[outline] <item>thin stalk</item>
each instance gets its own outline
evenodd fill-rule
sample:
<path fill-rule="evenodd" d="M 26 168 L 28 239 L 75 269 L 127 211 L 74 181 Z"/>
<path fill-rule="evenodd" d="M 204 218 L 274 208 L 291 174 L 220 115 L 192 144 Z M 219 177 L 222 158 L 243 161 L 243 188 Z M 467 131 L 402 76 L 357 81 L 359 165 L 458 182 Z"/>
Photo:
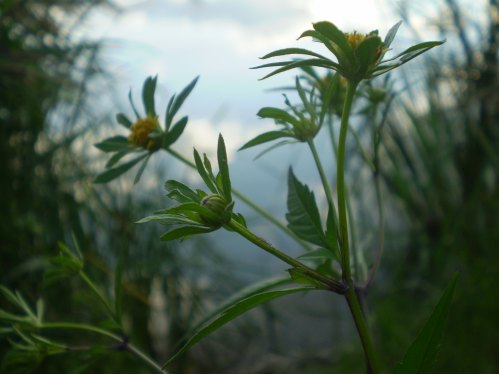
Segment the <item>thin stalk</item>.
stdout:
<path fill-rule="evenodd" d="M 345 154 L 346 146 L 346 139 L 348 127 L 348 120 L 353 101 L 354 94 L 358 83 L 348 82 L 346 95 L 342 114 L 340 134 L 338 146 L 337 163 L 337 183 L 338 205 L 340 233 L 342 275 L 343 279 L 349 286 L 353 285 L 350 266 L 350 258 L 347 215 L 345 190 L 344 175 Z"/>
<path fill-rule="evenodd" d="M 289 256 L 253 233 L 248 229 L 234 220 L 232 219 L 227 225 L 227 226 L 248 240 L 262 249 L 292 266 L 301 270 L 303 273 L 312 278 L 329 287 L 328 288 L 337 293 L 344 294 L 345 292 L 345 285 L 333 279 L 331 279 L 305 265 L 299 261 Z"/>
<path fill-rule="evenodd" d="M 261 207 L 254 202 L 244 194 L 233 188 L 232 189 L 232 193 L 236 196 L 243 202 L 255 211 L 293 239 L 303 247 L 306 251 L 311 251 L 313 248 L 299 238 L 281 222 L 274 217 Z M 170 148 L 167 148 L 166 151 L 189 167 L 196 169 L 196 165 L 183 156 Z"/>
<path fill-rule="evenodd" d="M 376 374 L 380 373 L 379 364 L 373 342 L 366 322 L 354 288 L 350 287 L 345 295 L 347 302 L 352 314 L 363 348 L 366 358 L 367 364 L 369 368 L 369 373 Z"/>
<path fill-rule="evenodd" d="M 334 214 L 335 222 L 337 215 L 336 210 L 332 194 L 332 190 L 330 186 L 326 175 L 323 168 L 321 161 L 314 143 L 313 139 L 308 139 L 307 142 L 311 151 L 317 168 L 319 173 L 328 202 Z"/>
<path fill-rule="evenodd" d="M 358 83 L 349 81 L 347 85 L 347 90 L 342 115 L 337 157 L 337 180 L 338 210 L 339 216 L 342 277 L 344 282 L 348 287 L 345 297 L 350 308 L 355 324 L 357 330 L 360 337 L 370 373 L 375 374 L 380 372 L 376 354 L 372 340 L 356 294 L 354 283 L 352 277 L 350 265 L 350 256 L 348 230 L 347 212 L 344 177 L 344 171 L 346 144 L 346 140 L 348 129 L 348 122 L 354 96 Z"/>
<path fill-rule="evenodd" d="M 131 353 L 157 372 L 159 373 L 168 374 L 163 369 L 148 356 L 126 340 L 122 337 L 114 334 L 106 330 L 90 325 L 81 324 L 66 322 L 54 322 L 52 323 L 45 323 L 39 326 L 40 329 L 68 329 L 92 332 L 105 336 L 121 344 L 120 347 L 125 350 Z"/>
<path fill-rule="evenodd" d="M 97 297 L 102 304 L 103 304 L 110 315 L 116 322 L 118 322 L 116 317 L 115 312 L 101 292 L 99 290 L 88 276 L 82 271 L 79 272 L 81 273 L 79 273 L 81 277 Z"/>

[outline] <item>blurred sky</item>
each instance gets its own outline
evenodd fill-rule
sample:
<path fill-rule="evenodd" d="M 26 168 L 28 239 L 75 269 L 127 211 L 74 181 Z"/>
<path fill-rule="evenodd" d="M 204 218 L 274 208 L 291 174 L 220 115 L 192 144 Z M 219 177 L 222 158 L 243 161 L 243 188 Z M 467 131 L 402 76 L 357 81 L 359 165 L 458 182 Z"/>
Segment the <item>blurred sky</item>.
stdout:
<path fill-rule="evenodd" d="M 283 99 L 280 92 L 269 92 L 270 88 L 292 85 L 296 72 L 290 72 L 259 82 L 265 71 L 248 69 L 263 62 L 257 58 L 275 49 L 297 46 L 328 54 L 322 46 L 307 39 L 295 40 L 304 31 L 311 28 L 311 22 L 329 20 L 345 31 L 367 32 L 378 28 L 382 38 L 391 26 L 400 20 L 395 7 L 389 4 L 390 0 L 350 0 L 346 1 L 320 0 L 156 0 L 144 1 L 116 0 L 116 4 L 123 8 L 121 12 L 102 10 L 93 13 L 86 23 L 83 36 L 104 41 L 102 58 L 105 68 L 113 77 L 116 107 L 111 109 L 113 117 L 117 111 L 123 111 L 132 117 L 132 112 L 127 102 L 128 89 L 132 88 L 136 103 L 140 102 L 142 82 L 149 75 L 159 75 L 156 99 L 156 107 L 162 118 L 168 100 L 172 93 L 178 92 L 196 76 L 201 76 L 197 86 L 186 102 L 180 115 L 189 114 L 189 123 L 180 141 L 174 145 L 175 149 L 190 158 L 193 145 L 201 152 L 214 155 L 218 133 L 222 132 L 228 148 L 233 185 L 284 220 L 287 193 L 286 178 L 288 167 L 292 164 L 297 176 L 315 190 L 320 205 L 324 198 L 316 170 L 310 167 L 313 161 L 306 147 L 300 144 L 279 149 L 256 161 L 252 160 L 263 148 L 236 153 L 237 148 L 254 136 L 275 126 L 271 121 L 257 119 L 256 114 L 262 106 L 283 106 Z M 195 183 L 196 175 L 180 167 L 178 163 L 164 164 L 170 161 L 169 156 L 160 155 L 161 165 L 176 165 L 168 168 L 168 178 L 190 179 Z M 328 175 L 333 176 L 334 160 L 326 136 L 316 138 Z M 414 41 L 414 35 L 402 27 L 394 45 L 394 52 L 401 51 Z M 269 225 L 261 223 L 260 234 L 276 243 L 287 240 Z M 162 186 L 151 166 L 140 183 Z M 414 23 L 424 37 L 435 37 L 434 29 L 416 19 Z M 252 215 L 241 203 L 235 209 L 251 219 Z M 108 93 L 102 91 L 101 110 L 109 112 L 105 104 Z M 124 131 L 120 126 L 115 125 L 112 131 Z"/>

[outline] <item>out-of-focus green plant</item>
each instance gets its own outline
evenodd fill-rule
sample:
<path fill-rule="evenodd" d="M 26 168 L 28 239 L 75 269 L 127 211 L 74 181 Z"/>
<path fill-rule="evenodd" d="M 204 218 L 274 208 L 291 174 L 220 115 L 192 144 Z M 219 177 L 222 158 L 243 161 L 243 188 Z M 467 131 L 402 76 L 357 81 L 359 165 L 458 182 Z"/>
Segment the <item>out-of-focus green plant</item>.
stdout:
<path fill-rule="evenodd" d="M 262 65 L 257 68 L 280 67 L 263 78 L 296 68 L 326 68 L 330 73 L 307 90 L 303 88 L 298 77 L 295 81 L 295 89 L 302 103 L 293 106 L 286 96 L 286 109 L 264 107 L 259 112 L 259 117 L 272 119 L 283 129 L 263 134 L 245 144 L 243 149 L 281 138 L 290 138 L 308 145 L 323 186 L 327 204 L 322 213 L 316 201 L 314 192 L 297 178 L 290 166 L 288 176 L 287 227 L 234 189 L 230 177 L 224 139 L 219 136 L 217 152 L 219 172 L 215 176 L 209 159 L 194 150 L 194 163 L 174 151 L 171 146 L 181 135 L 187 123 L 187 116 L 172 124 L 175 115 L 196 84 L 197 78 L 178 95 L 171 98 L 168 103 L 164 129 L 160 126 L 154 103 L 156 78 L 147 78 L 143 87 L 144 116 L 139 115 L 130 97 L 130 102 L 138 120 L 133 124 L 123 113 L 117 116 L 117 121 L 130 130 L 130 135 L 111 137 L 96 145 L 101 151 L 114 153 L 107 165 L 109 169 L 97 177 L 96 183 L 106 183 L 117 177 L 138 163 L 143 162 L 135 178 L 136 183 L 140 178 L 148 160 L 157 150 L 164 150 L 186 164 L 196 169 L 209 191 L 195 190 L 178 181 L 170 180 L 165 185 L 169 197 L 177 201 L 178 205 L 160 211 L 138 222 L 156 221 L 168 226 L 167 232 L 161 236 L 163 240 L 186 239 L 195 234 L 202 234 L 223 228 L 239 235 L 289 266 L 286 277 L 263 281 L 236 295 L 204 319 L 170 359 L 161 367 L 129 343 L 122 331 L 120 301 L 120 270 L 116 271 L 116 298 L 114 307 L 85 274 L 81 257 L 61 246 L 62 254 L 52 262 L 56 267 L 47 274 L 47 280 L 73 274 L 79 274 L 106 309 L 114 324 L 106 329 L 94 326 L 69 323 L 40 323 L 28 325 L 30 329 L 61 328 L 86 330 L 119 342 L 119 347 L 132 353 L 156 371 L 162 371 L 190 348 L 207 336 L 243 313 L 277 298 L 291 294 L 314 291 L 333 292 L 345 298 L 350 310 L 365 354 L 367 370 L 371 373 L 381 373 L 381 368 L 376 347 L 359 300 L 359 294 L 364 293 L 379 265 L 379 258 L 370 266 L 368 280 L 358 279 L 355 271 L 356 261 L 349 242 L 355 237 L 348 222 L 349 218 L 345 174 L 346 143 L 350 118 L 357 89 L 361 83 L 398 67 L 443 42 L 425 42 L 411 47 L 393 58 L 384 59 L 399 27 L 400 22 L 391 28 L 383 41 L 376 30 L 368 34 L 345 33 L 328 21 L 313 24 L 314 30 L 305 31 L 302 35 L 312 37 L 326 46 L 335 56 L 335 61 L 308 50 L 297 48 L 282 49 L 268 54 L 262 58 L 290 55 L 310 55 L 312 59 L 279 62 Z M 426 325 L 397 368 L 395 373 L 427 372 L 435 363 L 445 320 L 457 278 L 453 278 Z M 296 259 L 256 234 L 248 227 L 243 216 L 234 212 L 235 204 L 233 194 L 282 229 L 308 250 Z M 314 140 L 331 108 L 332 99 L 343 97 L 343 110 L 334 112 L 341 115 L 341 126 L 338 142 L 333 141 L 337 156 L 336 185 L 337 198 L 335 199 Z M 384 99 L 374 87 L 364 86 L 364 92 L 371 101 L 380 101 Z M 139 156 L 118 166 L 114 166 L 125 156 L 138 151 Z M 374 136 L 373 150 L 376 155 L 381 139 Z M 3 322 L 7 324 L 14 322 L 8 313 Z M 32 339 L 29 335 L 19 335 L 26 341 Z M 375 157 L 372 162 L 375 166 L 378 161 Z"/>

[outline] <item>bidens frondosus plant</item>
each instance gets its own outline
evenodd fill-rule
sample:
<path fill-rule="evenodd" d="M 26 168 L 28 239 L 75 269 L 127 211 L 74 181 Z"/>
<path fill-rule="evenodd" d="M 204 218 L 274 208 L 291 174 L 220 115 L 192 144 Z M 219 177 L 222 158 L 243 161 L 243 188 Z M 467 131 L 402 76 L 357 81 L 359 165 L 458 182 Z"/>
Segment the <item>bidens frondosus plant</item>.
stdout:
<path fill-rule="evenodd" d="M 158 222 L 168 227 L 161 240 L 185 239 L 191 236 L 224 229 L 240 236 L 289 265 L 287 274 L 272 281 L 265 280 L 244 290 L 204 319 L 200 325 L 194 327 L 190 336 L 162 367 L 128 344 L 128 350 L 157 371 L 166 371 L 170 363 L 205 337 L 246 311 L 285 295 L 320 290 L 335 293 L 346 300 L 363 348 L 369 373 L 381 373 L 375 342 L 371 336 L 359 298 L 366 293 L 379 265 L 383 243 L 384 217 L 379 181 L 374 182 L 379 208 L 379 240 L 376 254 L 367 272 L 357 272 L 349 244 L 352 238 L 349 222 L 347 187 L 345 181 L 345 152 L 348 133 L 353 130 L 348 125 L 354 99 L 360 96 L 367 98 L 374 108 L 381 102 L 390 100 L 389 93 L 373 86 L 369 81 L 402 65 L 443 42 L 433 41 L 417 44 L 390 58 L 385 58 L 401 22 L 391 28 L 383 40 L 375 30 L 367 34 L 340 31 L 333 23 L 324 21 L 313 24 L 313 29 L 305 31 L 299 38 L 309 37 L 325 46 L 331 55 L 325 56 L 310 50 L 294 47 L 277 50 L 261 57 L 267 59 L 283 56 L 295 56 L 289 60 L 268 63 L 255 68 L 275 68 L 262 79 L 296 68 L 301 73 L 295 80 L 293 90 L 301 102 L 293 105 L 286 94 L 284 108 L 264 107 L 258 113 L 259 117 L 273 120 L 279 128 L 259 135 L 242 146 L 241 150 L 279 140 L 263 152 L 291 143 L 305 143 L 310 150 L 327 199 L 327 212 L 322 216 L 313 193 L 289 167 L 286 224 L 236 190 L 231 182 L 224 139 L 219 135 L 217 154 L 217 172 L 208 157 L 194 149 L 193 161 L 171 148 L 187 126 L 188 117 L 176 119 L 176 115 L 196 84 L 197 78 L 168 102 L 163 125 L 156 111 L 154 99 L 157 78 L 149 78 L 144 82 L 142 98 L 145 114 L 139 113 L 129 96 L 136 120 L 132 121 L 125 114 L 118 114 L 117 121 L 130 131 L 128 136 L 113 136 L 96 145 L 101 151 L 112 153 L 105 171 L 97 177 L 96 183 L 107 183 L 142 162 L 134 180 L 138 182 L 149 159 L 157 151 L 165 151 L 188 166 L 196 169 L 205 185 L 205 189 L 195 189 L 175 180 L 166 181 L 167 196 L 177 204 L 143 219 L 139 223 Z M 456 279 L 455 277 L 444 293 L 429 321 L 395 369 L 395 373 L 427 373 L 435 362 L 445 318 Z M 295 259 L 253 232 L 237 209 L 236 201 L 247 204 L 265 219 L 287 234 L 304 249 L 304 253 Z M 324 169 L 314 141 L 325 123 L 329 130 L 332 146 L 336 154 L 336 190 L 329 185 L 331 175 Z M 376 126 L 373 130 L 372 151 L 361 153 L 376 177 L 379 168 L 378 155 L 382 122 L 372 118 Z M 336 141 L 333 125 L 335 116 L 341 117 L 339 137 Z M 123 157 L 136 154 L 131 160 L 118 164 Z M 376 110 L 366 110 L 363 115 L 375 115 Z M 101 329 L 89 330 L 106 335 Z M 43 329 L 44 324 L 40 321 L 36 328 Z M 113 334 L 112 339 L 120 340 Z"/>

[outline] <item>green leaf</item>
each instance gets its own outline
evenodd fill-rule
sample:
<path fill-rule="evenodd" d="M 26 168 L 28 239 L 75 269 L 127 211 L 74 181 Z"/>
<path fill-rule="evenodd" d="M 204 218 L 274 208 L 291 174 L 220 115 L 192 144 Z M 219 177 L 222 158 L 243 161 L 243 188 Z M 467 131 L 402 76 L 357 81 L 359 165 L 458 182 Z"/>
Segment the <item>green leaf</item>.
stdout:
<path fill-rule="evenodd" d="M 263 80 L 272 76 L 295 68 L 299 68 L 309 66 L 313 66 L 326 68 L 330 69 L 335 70 L 339 69 L 339 65 L 329 60 L 319 59 L 308 59 L 306 60 L 302 60 L 286 62 L 280 62 L 271 64 L 261 65 L 253 68 L 259 68 L 268 67 L 273 65 L 275 66 L 279 66 L 278 64 L 284 65 L 281 68 L 277 69 L 263 77 L 258 80 Z"/>
<path fill-rule="evenodd" d="M 144 107 L 147 115 L 151 117 L 156 117 L 155 105 L 154 100 L 154 96 L 156 88 L 157 76 L 155 77 L 149 77 L 145 80 L 142 91 L 142 98 Z"/>
<path fill-rule="evenodd" d="M 230 176 L 229 172 L 227 155 L 224 140 L 221 134 L 219 134 L 217 149 L 217 156 L 220 174 L 221 176 L 222 187 L 224 194 L 223 194 L 228 204 L 232 201 Z"/>
<path fill-rule="evenodd" d="M 232 305 L 234 305 L 251 296 L 282 286 L 287 285 L 292 283 L 292 280 L 289 275 L 285 275 L 268 279 L 249 285 L 230 297 L 201 319 L 192 330 L 193 331 L 200 330 L 206 323 L 214 318 Z"/>
<path fill-rule="evenodd" d="M 337 259 L 340 258 L 338 241 L 337 240 L 337 226 L 336 221 L 335 212 L 332 206 L 329 206 L 329 208 L 326 225 L 326 231 L 325 236 L 326 234 L 327 248 L 332 250 Z"/>
<path fill-rule="evenodd" d="M 350 46 L 344 33 L 340 30 L 333 24 L 327 21 L 322 21 L 313 24 L 313 28 L 318 32 L 322 34 L 339 47 L 342 53 L 351 61 L 353 60 L 353 52 L 351 46 Z"/>
<path fill-rule="evenodd" d="M 307 30 L 302 33 L 298 39 L 305 37 L 311 37 L 317 41 L 321 42 L 324 45 L 329 49 L 337 59 L 339 63 L 344 64 L 342 63 L 347 63 L 345 54 L 341 50 L 338 45 L 331 42 L 327 37 L 320 33 L 314 30 Z"/>
<path fill-rule="evenodd" d="M 108 138 L 101 142 L 95 144 L 95 147 L 99 149 L 104 152 L 115 152 L 120 151 L 124 149 L 130 148 L 130 142 L 129 142 L 127 137 L 123 136 L 114 136 L 109 138 Z"/>
<path fill-rule="evenodd" d="M 299 48 L 285 48 L 287 49 L 282 49 L 274 51 L 265 55 L 265 56 L 261 57 L 261 59 L 265 59 L 278 56 L 289 55 L 297 54 L 308 55 L 316 57 L 327 60 L 327 58 L 319 54 L 305 49 Z"/>
<path fill-rule="evenodd" d="M 205 183 L 212 193 L 217 193 L 219 192 L 216 187 L 215 183 L 210 178 L 204 166 L 200 156 L 196 149 L 194 149 L 194 156 L 196 167 L 198 171 L 199 174 Z"/>
<path fill-rule="evenodd" d="M 114 284 L 114 296 L 115 302 L 114 308 L 117 321 L 116 321 L 121 327 L 122 319 L 122 291 L 123 287 L 122 283 L 124 259 L 124 249 L 120 249 L 118 259 L 115 271 Z"/>
<path fill-rule="evenodd" d="M 205 226 L 197 225 L 186 226 L 188 225 L 180 227 L 174 228 L 168 231 L 161 236 L 161 240 L 166 241 L 182 238 L 185 239 L 192 235 L 206 233 L 216 230 L 214 228 Z"/>
<path fill-rule="evenodd" d="M 151 222 L 157 222 L 162 224 L 173 225 L 179 224 L 184 225 L 199 225 L 200 223 L 187 217 L 184 215 L 176 213 L 174 214 L 169 212 L 169 209 L 164 212 L 145 217 L 136 222 L 139 224 Z"/>
<path fill-rule="evenodd" d="M 333 77 L 331 77 L 330 82 L 328 86 L 325 94 L 323 98 L 322 99 L 322 104 L 319 122 L 319 126 L 322 126 L 325 116 L 329 109 L 331 105 L 332 99 L 335 89 L 338 89 L 338 80 Z"/>
<path fill-rule="evenodd" d="M 287 123 L 295 127 L 301 127 L 300 121 L 284 110 L 277 108 L 269 107 L 265 107 L 260 109 L 257 115 L 262 118 L 268 118 Z"/>
<path fill-rule="evenodd" d="M 254 138 L 243 145 L 239 150 L 243 150 L 254 146 L 285 137 L 293 137 L 293 136 L 290 132 L 286 131 L 271 131 L 259 135 Z"/>
<path fill-rule="evenodd" d="M 299 259 L 304 260 L 309 260 L 313 261 L 320 260 L 331 260 L 336 258 L 334 254 L 329 250 L 325 248 L 319 248 L 308 252 L 298 257 Z"/>
<path fill-rule="evenodd" d="M 397 33 L 399 28 L 402 23 L 402 21 L 400 21 L 394 25 L 388 32 L 386 35 L 383 43 L 385 48 L 389 48 Z"/>
<path fill-rule="evenodd" d="M 125 156 L 130 153 L 135 151 L 137 149 L 135 148 L 125 148 L 113 154 L 106 164 L 106 168 L 110 168 L 113 166 Z"/>
<path fill-rule="evenodd" d="M 327 242 L 322 227 L 320 216 L 313 192 L 310 191 L 307 186 L 300 183 L 293 173 L 290 167 L 288 177 L 288 196 L 287 200 L 288 212 L 286 215 L 289 229 L 295 233 L 300 238 L 309 242 L 323 247 L 327 247 Z"/>
<path fill-rule="evenodd" d="M 141 165 L 134 179 L 134 185 L 138 183 L 139 182 L 146 167 L 152 155 L 153 154 L 149 153 Z"/>
<path fill-rule="evenodd" d="M 370 65 L 375 62 L 375 55 L 378 48 L 381 44 L 381 39 L 377 36 L 371 36 L 364 39 L 358 46 L 355 51 L 356 56 L 360 65 L 360 70 L 356 73 L 363 77 L 368 70 Z"/>
<path fill-rule="evenodd" d="M 135 115 L 136 115 L 137 119 L 141 119 L 139 118 L 141 117 L 133 101 L 131 88 L 128 95 L 128 96 L 130 104 Z"/>
<path fill-rule="evenodd" d="M 106 183 L 116 178 L 130 169 L 146 157 L 148 156 L 148 152 L 134 159 L 114 168 L 109 169 L 102 173 L 98 175 L 94 181 L 94 183 Z"/>
<path fill-rule="evenodd" d="M 123 126 L 128 129 L 132 126 L 132 122 L 123 114 L 122 113 L 118 113 L 116 116 L 116 121 Z"/>
<path fill-rule="evenodd" d="M 169 104 L 169 110 L 167 110 L 166 121 L 166 129 L 168 130 L 173 120 L 173 118 L 180 108 L 185 100 L 191 92 L 195 86 L 200 76 L 198 76 L 187 86 L 177 95 L 175 97 L 171 102 L 171 107 Z"/>
<path fill-rule="evenodd" d="M 164 148 L 168 147 L 174 143 L 176 142 L 183 132 L 188 122 L 188 117 L 186 116 L 184 117 L 183 117 L 177 122 L 175 124 L 168 132 L 165 136 L 163 142 L 163 146 Z"/>
<path fill-rule="evenodd" d="M 298 268 L 292 268 L 287 270 L 293 280 L 294 283 L 301 284 L 307 284 L 312 286 L 315 288 L 323 288 L 324 286 L 319 282 L 313 278 L 312 278 L 306 274 L 305 274 L 303 270 Z"/>
<path fill-rule="evenodd" d="M 177 353 L 166 362 L 163 368 L 167 367 L 173 361 L 204 338 L 213 332 L 219 329 L 226 324 L 244 313 L 262 304 L 266 303 L 279 297 L 295 293 L 313 290 L 315 288 L 307 287 L 293 288 L 275 291 L 266 291 L 252 295 L 244 299 L 235 301 L 234 303 L 229 305 L 213 319 L 197 330 L 191 338 L 181 347 Z"/>
<path fill-rule="evenodd" d="M 193 201 L 199 203 L 201 200 L 200 196 L 190 188 L 184 184 L 175 180 L 169 180 L 165 182 L 165 188 L 168 192 L 168 197 L 169 197 L 180 202 L 186 202 Z"/>
<path fill-rule="evenodd" d="M 402 361 L 395 370 L 395 374 L 423 374 L 430 373 L 436 361 L 442 338 L 444 329 L 445 321 L 449 311 L 452 297 L 458 278 L 458 274 L 455 274 L 440 299 L 431 316 L 414 342 L 412 343 Z"/>

